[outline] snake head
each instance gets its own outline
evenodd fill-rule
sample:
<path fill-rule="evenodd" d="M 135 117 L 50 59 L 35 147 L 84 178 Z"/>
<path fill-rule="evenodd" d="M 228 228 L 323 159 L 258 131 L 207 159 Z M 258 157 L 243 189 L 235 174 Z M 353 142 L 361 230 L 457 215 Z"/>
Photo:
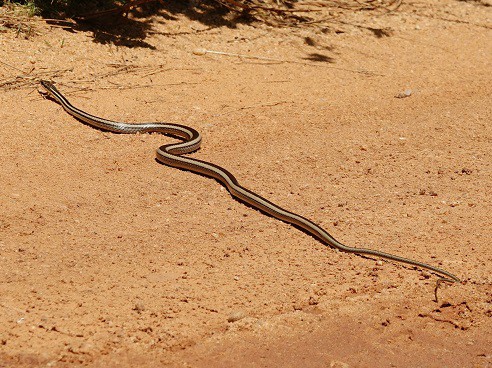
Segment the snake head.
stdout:
<path fill-rule="evenodd" d="M 38 89 L 38 92 L 44 96 L 52 99 L 57 100 L 55 96 L 57 92 L 58 93 L 59 93 L 54 84 L 55 83 L 45 80 L 40 80 L 40 83 L 43 88 L 44 89 Z"/>
<path fill-rule="evenodd" d="M 54 84 L 52 82 L 44 80 L 40 80 L 40 84 L 45 88 L 48 89 L 50 88 L 54 88 Z"/>

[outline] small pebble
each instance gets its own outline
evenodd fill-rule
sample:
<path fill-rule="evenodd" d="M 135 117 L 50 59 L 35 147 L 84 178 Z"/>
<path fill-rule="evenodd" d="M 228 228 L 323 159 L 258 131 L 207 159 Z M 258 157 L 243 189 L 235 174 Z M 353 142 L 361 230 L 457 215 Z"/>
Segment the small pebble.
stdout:
<path fill-rule="evenodd" d="M 246 314 L 242 311 L 234 311 L 228 316 L 227 321 L 227 322 L 232 323 L 240 320 L 246 317 Z"/>
<path fill-rule="evenodd" d="M 139 302 L 137 302 L 133 308 L 136 312 L 141 313 L 141 312 L 145 311 L 145 307 L 143 303 Z"/>
<path fill-rule="evenodd" d="M 422 271 L 421 274 L 421 275 L 424 279 L 428 279 L 432 276 L 431 275 L 430 273 L 426 271 Z"/>
<path fill-rule="evenodd" d="M 205 55 L 207 52 L 207 50 L 202 48 L 197 48 L 193 50 L 193 54 L 201 56 Z"/>
<path fill-rule="evenodd" d="M 395 95 L 395 98 L 406 98 L 411 96 L 412 94 L 412 90 L 410 89 L 406 89 L 406 90 Z"/>

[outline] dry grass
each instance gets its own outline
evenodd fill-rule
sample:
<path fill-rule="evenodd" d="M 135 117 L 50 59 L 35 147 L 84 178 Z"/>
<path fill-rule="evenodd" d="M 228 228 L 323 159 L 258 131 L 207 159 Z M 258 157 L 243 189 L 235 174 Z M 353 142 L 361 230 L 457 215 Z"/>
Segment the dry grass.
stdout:
<path fill-rule="evenodd" d="M 0 7 L 0 32 L 6 32 L 10 30 L 15 30 L 17 38 L 22 36 L 28 38 L 33 32 L 32 18 L 36 13 L 36 8 L 32 2 L 28 2 L 25 6 L 10 2 L 6 2 L 3 6 Z"/>

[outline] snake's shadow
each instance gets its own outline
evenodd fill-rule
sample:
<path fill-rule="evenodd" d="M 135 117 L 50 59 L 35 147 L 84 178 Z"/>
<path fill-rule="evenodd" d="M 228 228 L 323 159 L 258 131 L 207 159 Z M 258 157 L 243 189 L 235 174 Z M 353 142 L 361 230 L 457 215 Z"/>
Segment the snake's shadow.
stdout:
<path fill-rule="evenodd" d="M 344 251 L 333 246 L 328 243 L 321 238 L 315 236 L 303 228 L 299 226 L 277 218 L 265 211 L 253 206 L 247 202 L 231 195 L 226 185 L 221 182 L 221 181 L 201 173 L 195 172 L 193 170 L 192 174 L 201 176 L 210 180 L 213 179 L 222 186 L 228 191 L 230 196 L 236 201 L 256 211 L 258 211 L 264 215 L 277 220 L 285 223 L 293 227 L 307 235 L 312 238 L 318 241 L 325 246 L 333 249 L 342 252 L 354 255 L 364 259 L 375 261 L 380 260 L 380 258 L 372 257 L 367 255 Z M 382 260 L 386 262 L 394 264 L 407 269 L 414 270 L 418 267 L 389 261 L 383 258 Z M 187 173 L 190 173 L 190 170 L 174 167 L 173 168 Z M 156 162 L 164 166 L 167 166 L 156 159 L 155 160 Z"/>

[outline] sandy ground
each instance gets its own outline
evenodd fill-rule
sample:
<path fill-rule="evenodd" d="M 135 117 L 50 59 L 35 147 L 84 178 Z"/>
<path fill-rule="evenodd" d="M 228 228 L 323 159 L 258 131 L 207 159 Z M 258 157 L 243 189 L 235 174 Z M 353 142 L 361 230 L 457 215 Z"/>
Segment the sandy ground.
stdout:
<path fill-rule="evenodd" d="M 57 104 L 39 96 L 35 79 L 18 79 L 1 90 L 0 131 L 0 367 L 136 367 L 492 367 L 492 207 L 492 85 L 490 9 L 482 3 L 442 0 L 439 4 L 423 1 L 403 5 L 395 14 L 361 12 L 344 16 L 346 22 L 384 30 L 383 34 L 344 23 L 297 28 L 275 28 L 264 25 L 213 26 L 178 12 L 131 20 L 131 26 L 147 35 L 105 41 L 89 30 L 70 31 L 35 22 L 36 33 L 26 38 L 11 30 L 0 34 L 1 80 L 30 76 L 52 78 L 75 105 L 96 115 L 130 122 L 165 121 L 193 126 L 203 134 L 202 149 L 192 156 L 226 167 L 248 188 L 290 210 L 314 220 L 345 244 L 382 250 L 437 265 L 460 276 L 462 283 L 441 286 L 434 301 L 435 275 L 389 262 L 342 253 L 327 247 L 293 227 L 266 216 L 232 199 L 225 189 L 213 180 L 156 163 L 154 149 L 172 139 L 157 135 L 117 135 L 95 130 L 73 119 Z M 197 48 L 282 60 L 288 62 L 192 53 Z"/>

